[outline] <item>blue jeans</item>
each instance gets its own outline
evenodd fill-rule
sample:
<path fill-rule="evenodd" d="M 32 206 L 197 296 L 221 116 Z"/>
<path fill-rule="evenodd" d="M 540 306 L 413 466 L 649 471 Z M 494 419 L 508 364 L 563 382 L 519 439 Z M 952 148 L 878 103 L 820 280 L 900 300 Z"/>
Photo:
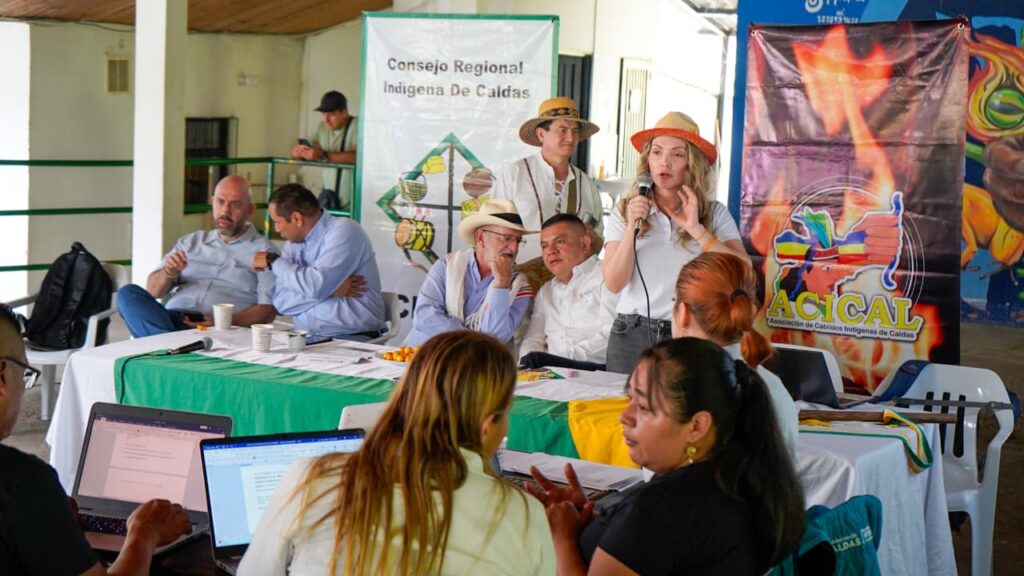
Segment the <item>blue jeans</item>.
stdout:
<path fill-rule="evenodd" d="M 652 320 L 646 317 L 635 314 L 625 315 L 620 313 L 614 320 L 609 338 L 608 346 L 606 354 L 607 370 L 611 372 L 630 374 L 642 352 L 658 342 L 671 338 L 671 320 Z"/>
<path fill-rule="evenodd" d="M 137 338 L 147 336 L 182 330 L 189 328 L 183 321 L 185 315 L 183 311 L 168 310 L 143 288 L 137 285 L 131 284 L 119 289 L 117 293 L 118 311 L 132 336 Z"/>

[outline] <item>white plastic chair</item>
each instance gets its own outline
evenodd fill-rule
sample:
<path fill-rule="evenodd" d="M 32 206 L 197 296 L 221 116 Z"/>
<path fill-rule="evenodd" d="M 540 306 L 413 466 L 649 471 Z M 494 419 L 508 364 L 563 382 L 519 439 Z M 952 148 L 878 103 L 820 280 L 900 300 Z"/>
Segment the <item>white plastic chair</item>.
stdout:
<path fill-rule="evenodd" d="M 965 402 L 974 403 L 946 406 L 924 405 L 923 410 L 928 411 L 957 414 L 957 424 L 940 426 L 940 438 L 943 457 L 943 470 L 948 510 L 967 512 L 971 520 L 972 540 L 972 575 L 977 576 L 988 576 L 991 572 L 997 489 L 1001 448 L 1013 430 L 1013 415 L 1010 409 L 995 409 L 994 414 L 1000 429 L 987 447 L 982 481 L 978 480 L 977 436 L 978 418 L 981 408 L 977 403 L 996 403 L 1009 406 L 1009 399 L 1005 386 L 997 374 L 987 369 L 930 363 L 922 371 L 902 399 L 897 402 L 916 406 L 915 400 Z"/>
<path fill-rule="evenodd" d="M 393 292 L 382 292 L 385 310 L 385 316 L 389 325 L 388 331 L 380 336 L 367 342 L 377 344 L 385 344 L 399 333 L 401 324 L 401 304 L 398 299 L 398 295 Z"/>
<path fill-rule="evenodd" d="M 72 353 L 82 349 L 94 347 L 102 343 L 98 342 L 99 322 L 112 316 L 116 311 L 116 291 L 130 282 L 128 268 L 119 264 L 103 263 L 103 268 L 111 279 L 113 289 L 110 308 L 91 316 L 88 320 L 86 335 L 83 347 L 64 350 L 45 350 L 35 349 L 26 341 L 26 357 L 29 364 L 38 367 L 41 373 L 39 379 L 41 390 L 40 420 L 50 420 L 50 409 L 53 396 L 57 365 L 65 364 Z M 30 304 L 36 301 L 39 295 L 38 293 L 9 302 L 12 309 Z"/>

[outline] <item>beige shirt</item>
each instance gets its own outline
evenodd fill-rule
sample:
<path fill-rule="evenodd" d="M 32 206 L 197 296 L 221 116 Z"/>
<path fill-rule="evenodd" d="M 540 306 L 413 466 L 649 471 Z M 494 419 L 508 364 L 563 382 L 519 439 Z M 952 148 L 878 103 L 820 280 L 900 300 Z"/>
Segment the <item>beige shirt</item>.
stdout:
<path fill-rule="evenodd" d="M 555 575 L 554 550 L 544 508 L 535 498 L 511 488 L 502 511 L 500 480 L 485 473 L 483 459 L 474 452 L 462 450 L 468 469 L 467 481 L 454 492 L 453 513 L 441 574 L 455 575 Z M 298 538 L 310 524 L 330 509 L 333 502 L 331 498 L 322 499 L 310 507 L 296 532 L 290 530 L 300 508 L 300 498 L 289 498 L 306 476 L 312 459 L 295 464 L 282 480 L 267 506 L 250 545 L 239 567 L 238 575 L 325 575 L 334 545 L 335 523 L 325 522 L 307 539 Z M 401 527 L 404 512 L 401 495 L 396 489 L 394 501 L 393 526 Z M 441 504 L 437 498 L 439 512 Z"/>

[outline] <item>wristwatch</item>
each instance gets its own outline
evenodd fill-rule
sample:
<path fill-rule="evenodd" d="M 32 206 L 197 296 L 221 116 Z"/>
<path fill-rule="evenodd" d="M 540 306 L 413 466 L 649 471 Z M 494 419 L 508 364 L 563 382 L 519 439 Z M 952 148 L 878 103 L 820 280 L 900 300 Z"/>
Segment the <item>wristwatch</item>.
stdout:
<path fill-rule="evenodd" d="M 273 263 L 281 256 L 276 253 L 272 253 L 268 252 L 266 255 L 267 267 L 268 270 L 272 270 Z"/>
<path fill-rule="evenodd" d="M 325 150 L 324 149 L 323 154 L 321 160 L 324 162 L 328 162 L 330 161 L 328 152 Z"/>

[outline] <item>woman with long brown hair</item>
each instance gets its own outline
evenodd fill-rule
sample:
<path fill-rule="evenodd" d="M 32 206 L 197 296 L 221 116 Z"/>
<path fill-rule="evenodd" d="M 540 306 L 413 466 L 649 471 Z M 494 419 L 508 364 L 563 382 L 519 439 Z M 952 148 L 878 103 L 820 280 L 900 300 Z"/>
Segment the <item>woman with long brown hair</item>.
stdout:
<path fill-rule="evenodd" d="M 283 481 L 266 509 L 238 574 L 546 574 L 554 572 L 552 544 L 542 505 L 497 477 L 487 462 L 506 434 L 517 370 L 508 348 L 490 336 L 468 330 L 441 334 L 428 341 L 410 363 L 380 419 L 356 454 L 331 454 L 295 465 Z"/>
<path fill-rule="evenodd" d="M 657 342 L 670 337 L 672 285 L 680 268 L 697 255 L 706 252 L 728 252 L 747 259 L 735 222 L 724 205 L 713 200 L 711 167 L 718 156 L 714 145 L 701 137 L 696 123 L 684 113 L 670 112 L 653 127 L 634 134 L 630 141 L 640 153 L 637 179 L 612 212 L 605 229 L 603 276 L 609 290 L 620 295 L 608 345 L 607 370 L 623 373 L 631 371 L 641 351 Z M 649 193 L 640 193 L 645 180 Z"/>
<path fill-rule="evenodd" d="M 723 347 L 735 359 L 744 361 L 748 366 L 755 369 L 768 388 L 783 441 L 790 454 L 794 454 L 798 428 L 798 411 L 790 394 L 777 376 L 761 365 L 774 351 L 765 337 L 754 329 L 753 323 L 757 313 L 757 279 L 755 271 L 746 261 L 730 254 L 713 252 L 699 255 L 684 266 L 677 277 L 672 318 L 672 337 L 690 336 L 710 340 Z"/>

